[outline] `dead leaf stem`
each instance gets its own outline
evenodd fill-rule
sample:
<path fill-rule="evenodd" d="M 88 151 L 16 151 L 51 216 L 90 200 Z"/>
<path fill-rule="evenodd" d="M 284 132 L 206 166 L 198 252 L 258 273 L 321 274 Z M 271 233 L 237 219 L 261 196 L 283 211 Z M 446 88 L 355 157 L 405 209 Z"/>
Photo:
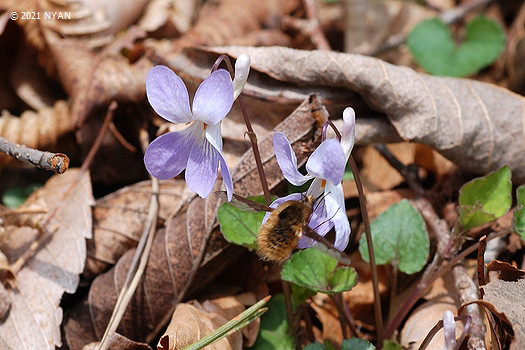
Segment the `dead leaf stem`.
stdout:
<path fill-rule="evenodd" d="M 130 264 L 126 279 L 120 292 L 114 307 L 111 317 L 101 341 L 98 350 L 108 350 L 110 336 L 114 334 L 135 291 L 141 279 L 148 261 L 153 241 L 159 209 L 159 181 L 154 177 L 150 175 L 152 187 L 148 215 L 144 225 L 142 235 L 132 260 Z M 146 131 L 141 129 L 141 143 L 144 149 L 149 142 Z"/>
<path fill-rule="evenodd" d="M 22 162 L 31 164 L 43 169 L 52 171 L 56 174 L 62 174 L 68 169 L 69 163 L 69 158 L 64 153 L 55 153 L 34 149 L 8 140 L 0 136 L 0 151 Z"/>

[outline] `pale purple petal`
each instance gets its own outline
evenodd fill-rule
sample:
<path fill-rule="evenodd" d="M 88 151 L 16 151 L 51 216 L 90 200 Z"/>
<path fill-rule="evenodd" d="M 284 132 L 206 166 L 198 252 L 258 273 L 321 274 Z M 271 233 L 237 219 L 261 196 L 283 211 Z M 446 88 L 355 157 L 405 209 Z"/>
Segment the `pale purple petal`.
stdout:
<path fill-rule="evenodd" d="M 217 179 L 218 173 L 219 156 L 217 151 L 208 140 L 204 138 L 204 134 L 203 132 L 198 144 L 193 147 L 189 155 L 185 176 L 189 188 L 203 198 L 207 197 L 211 192 Z"/>
<path fill-rule="evenodd" d="M 182 79 L 166 66 L 156 66 L 151 68 L 147 76 L 146 85 L 146 92 L 148 100 L 155 112 L 168 121 L 175 123 L 184 123 L 192 120 L 192 116 L 189 101 L 189 97 L 187 89 Z"/>
<path fill-rule="evenodd" d="M 168 179 L 176 176 L 182 172 L 186 166 L 190 152 L 196 143 L 193 134 L 195 126 L 193 125 L 181 131 L 167 133 L 160 136 L 152 142 L 151 142 L 146 151 L 144 157 L 145 166 L 148 172 L 159 179 Z"/>
<path fill-rule="evenodd" d="M 341 145 L 345 154 L 346 161 L 348 160 L 354 144 L 355 132 L 355 112 L 351 107 L 347 107 L 343 112 L 343 117 L 344 125 L 341 142 Z"/>
<path fill-rule="evenodd" d="M 208 141 L 213 145 L 216 150 L 222 152 L 223 145 L 223 141 L 221 131 L 221 122 L 218 123 L 214 125 L 207 125 L 205 132 L 205 136 Z"/>
<path fill-rule="evenodd" d="M 198 120 L 210 125 L 214 125 L 221 121 L 229 112 L 233 104 L 234 99 L 233 98 L 234 93 L 232 80 L 228 72 L 224 69 L 220 69 L 214 72 L 213 72 L 201 83 L 196 92 L 193 103 L 193 119 Z"/>
<path fill-rule="evenodd" d="M 323 141 L 311 155 L 306 163 L 306 167 L 308 174 L 320 178 L 325 179 L 334 183 L 340 183 L 343 177 L 346 163 L 345 154 L 339 142 L 335 139 L 328 139 Z"/>
<path fill-rule="evenodd" d="M 334 247 L 340 251 L 344 250 L 348 244 L 351 231 L 349 223 L 344 206 L 340 207 L 336 200 L 332 196 L 328 195 L 325 198 L 325 203 L 326 207 L 327 215 L 332 218 L 331 221 L 334 225 L 336 236 L 334 244 Z"/>
<path fill-rule="evenodd" d="M 269 207 L 274 209 L 278 207 L 281 204 L 285 202 L 290 200 L 294 200 L 298 201 L 302 199 L 303 198 L 302 194 L 298 193 L 293 193 L 284 197 L 278 198 L 273 202 L 271 203 Z M 272 212 L 267 212 L 265 216 L 262 221 L 262 226 L 267 221 L 270 216 Z"/>
<path fill-rule="evenodd" d="M 281 132 L 275 132 L 273 140 L 275 154 L 279 165 L 284 176 L 289 182 L 296 186 L 299 186 L 303 184 L 307 181 L 313 177 L 309 176 L 305 176 L 300 173 L 297 169 L 297 161 L 296 156 L 288 140 L 285 135 Z"/>
<path fill-rule="evenodd" d="M 456 342 L 456 325 L 453 312 L 449 310 L 446 310 L 443 317 L 444 339 L 444 350 L 451 350 L 455 348 Z"/>
<path fill-rule="evenodd" d="M 237 59 L 235 63 L 235 75 L 233 83 L 234 87 L 234 101 L 240 95 L 242 91 L 247 80 L 250 68 L 250 59 L 249 55 L 245 54 L 241 54 Z"/>
<path fill-rule="evenodd" d="M 327 181 L 325 187 L 325 195 L 328 197 L 332 198 L 340 208 L 344 211 L 346 210 L 345 207 L 345 201 L 343 188 L 341 182 L 336 185 L 329 181 Z"/>
<path fill-rule="evenodd" d="M 228 198 L 228 201 L 231 201 L 233 196 L 233 181 L 232 176 L 229 170 L 229 168 L 224 157 L 223 157 L 222 153 L 218 152 L 221 169 L 222 176 L 224 185 L 225 185 Z"/>

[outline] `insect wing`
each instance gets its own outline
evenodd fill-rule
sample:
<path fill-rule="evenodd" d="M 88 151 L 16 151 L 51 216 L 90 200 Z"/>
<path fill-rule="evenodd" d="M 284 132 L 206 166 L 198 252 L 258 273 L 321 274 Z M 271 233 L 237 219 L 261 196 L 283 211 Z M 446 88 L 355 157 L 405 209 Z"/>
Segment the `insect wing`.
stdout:
<path fill-rule="evenodd" d="M 274 210 L 274 209 L 262 204 L 243 197 L 237 194 L 233 194 L 232 200 L 228 203 L 239 209 L 246 212 L 258 212 L 265 211 L 270 212 Z M 228 202 L 227 196 L 226 192 L 222 191 L 216 191 L 216 195 L 224 201 Z"/>
<path fill-rule="evenodd" d="M 338 260 L 340 264 L 346 265 L 350 265 L 351 261 L 349 256 L 343 252 L 341 252 L 334 247 L 332 243 L 329 242 L 326 238 L 321 236 L 317 234 L 314 230 L 307 226 L 305 230 L 307 232 L 305 234 L 317 242 L 311 247 L 313 247 L 321 251 L 327 255 Z"/>

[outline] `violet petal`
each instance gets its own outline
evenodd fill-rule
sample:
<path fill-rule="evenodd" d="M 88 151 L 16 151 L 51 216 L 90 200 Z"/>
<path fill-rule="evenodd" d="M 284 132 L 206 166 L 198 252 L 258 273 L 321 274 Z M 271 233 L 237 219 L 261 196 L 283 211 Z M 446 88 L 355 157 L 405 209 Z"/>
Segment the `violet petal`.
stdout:
<path fill-rule="evenodd" d="M 309 175 L 328 180 L 334 183 L 340 183 L 342 180 L 346 163 L 345 155 L 343 149 L 337 139 L 328 139 L 323 141 L 311 155 L 308 160 L 306 166 Z"/>
<path fill-rule="evenodd" d="M 279 165 L 284 176 L 289 182 L 296 186 L 299 186 L 303 184 L 307 181 L 313 177 L 309 176 L 305 176 L 300 173 L 297 169 L 297 161 L 296 156 L 288 140 L 285 135 L 281 132 L 277 132 L 274 134 L 273 141 L 275 154 Z"/>
<path fill-rule="evenodd" d="M 229 112 L 233 104 L 233 84 L 229 74 L 225 69 L 219 69 L 209 75 L 201 84 L 196 91 L 193 103 L 193 118 L 210 125 L 214 125 L 221 121 Z"/>
<path fill-rule="evenodd" d="M 182 79 L 166 66 L 156 66 L 151 68 L 147 76 L 146 85 L 146 92 L 148 100 L 155 112 L 168 121 L 175 123 L 184 123 L 192 120 L 192 116 L 189 101 L 188 91 Z"/>
<path fill-rule="evenodd" d="M 186 167 L 190 152 L 195 143 L 193 135 L 194 126 L 192 126 L 180 131 L 167 133 L 160 136 L 152 142 L 151 142 L 146 151 L 144 157 L 145 166 L 148 172 L 154 176 L 162 180 L 171 178 L 180 174 Z"/>
<path fill-rule="evenodd" d="M 202 137 L 192 149 L 189 155 L 185 177 L 189 188 L 203 198 L 207 197 L 212 191 L 218 175 L 219 156 L 217 151 L 207 139 L 201 133 Z"/>
<path fill-rule="evenodd" d="M 351 107 L 347 107 L 343 112 L 343 117 L 344 125 L 341 142 L 341 145 L 344 151 L 346 160 L 347 161 L 353 148 L 355 135 L 355 112 Z"/>

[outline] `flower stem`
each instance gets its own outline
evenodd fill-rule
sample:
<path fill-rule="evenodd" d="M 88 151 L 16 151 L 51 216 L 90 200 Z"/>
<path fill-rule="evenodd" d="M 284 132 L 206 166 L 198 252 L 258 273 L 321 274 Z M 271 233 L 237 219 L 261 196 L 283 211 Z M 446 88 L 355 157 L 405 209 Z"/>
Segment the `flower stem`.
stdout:
<path fill-rule="evenodd" d="M 252 127 L 245 108 L 242 96 L 238 96 L 238 101 L 246 126 L 247 130 L 246 134 L 247 134 L 249 138 L 251 143 L 255 161 L 257 166 L 258 172 L 266 202 L 268 206 L 271 204 L 271 197 L 269 189 L 260 154 L 258 147 L 257 141 L 257 137 Z"/>
<path fill-rule="evenodd" d="M 378 348 L 382 348 L 383 336 L 383 323 L 381 305 L 381 300 L 379 290 L 379 285 L 377 269 L 374 252 L 369 220 L 362 183 L 359 175 L 358 170 L 352 155 L 349 158 L 349 163 L 354 176 L 359 196 L 360 207 L 364 224 L 370 262 L 374 295 L 374 309 L 377 333 L 377 344 Z"/>

